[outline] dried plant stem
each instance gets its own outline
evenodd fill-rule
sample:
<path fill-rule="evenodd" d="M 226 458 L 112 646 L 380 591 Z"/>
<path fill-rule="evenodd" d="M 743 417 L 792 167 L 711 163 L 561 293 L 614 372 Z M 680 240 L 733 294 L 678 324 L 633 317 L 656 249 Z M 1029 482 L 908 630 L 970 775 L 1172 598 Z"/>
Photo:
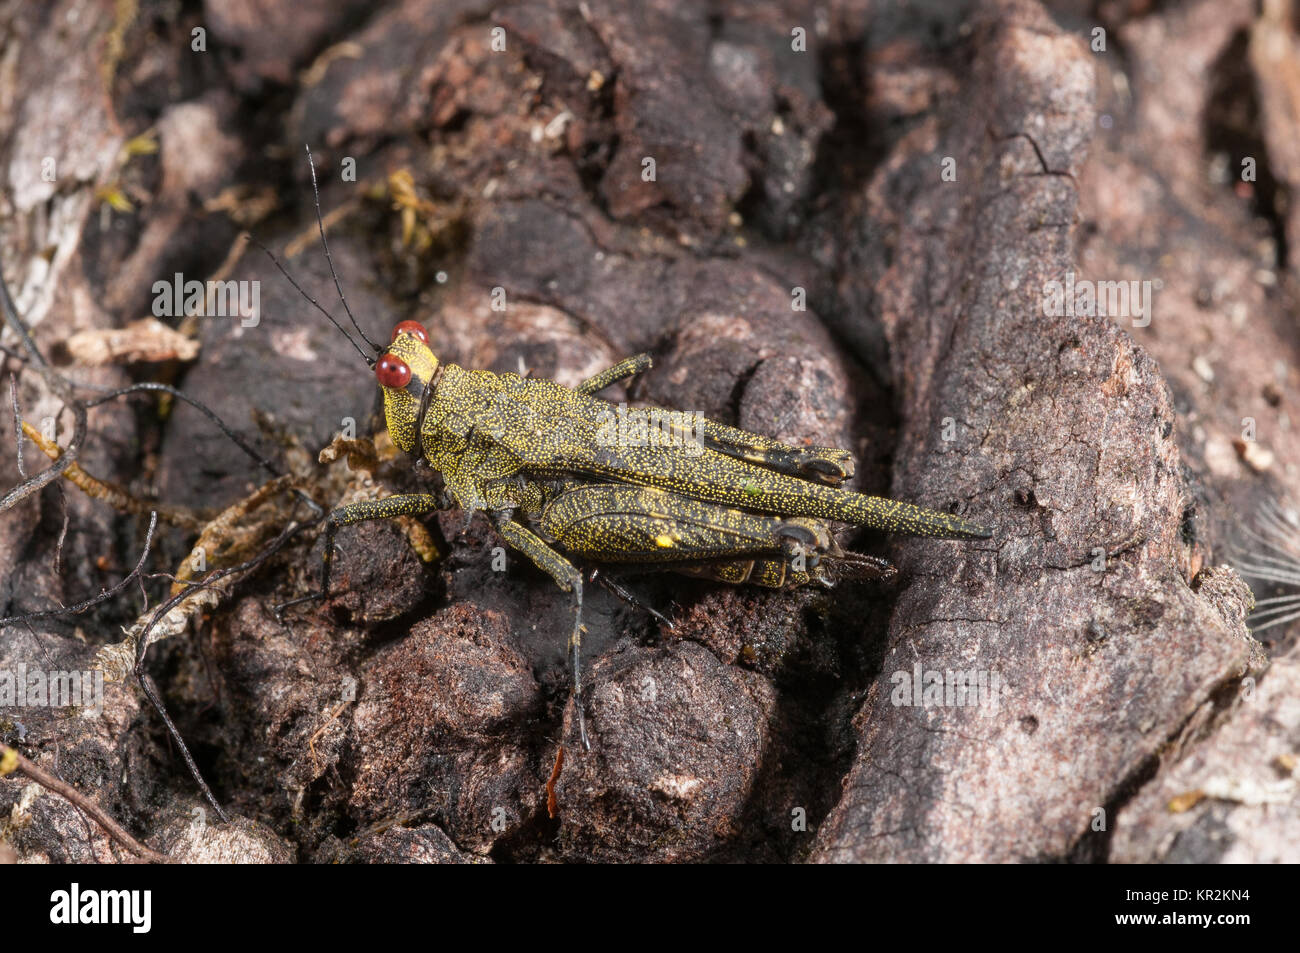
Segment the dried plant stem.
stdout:
<path fill-rule="evenodd" d="M 154 850 L 139 842 L 96 803 L 69 784 L 42 769 L 10 747 L 2 747 L 0 751 L 0 776 L 17 771 L 48 790 L 61 796 L 95 820 L 112 839 L 143 860 L 150 863 L 172 863 L 171 858 Z"/>

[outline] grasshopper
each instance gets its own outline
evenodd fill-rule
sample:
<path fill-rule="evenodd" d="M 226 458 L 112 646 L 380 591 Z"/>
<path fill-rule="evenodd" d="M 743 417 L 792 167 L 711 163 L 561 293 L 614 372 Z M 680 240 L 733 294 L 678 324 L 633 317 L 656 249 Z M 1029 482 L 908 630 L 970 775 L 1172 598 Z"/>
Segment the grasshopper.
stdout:
<path fill-rule="evenodd" d="M 680 572 L 722 581 L 786 590 L 814 583 L 829 586 L 841 578 L 890 578 L 895 571 L 888 561 L 842 550 L 831 533 L 830 521 L 906 535 L 966 539 L 989 538 L 991 531 L 960 517 L 898 501 L 864 495 L 842 486 L 855 473 L 850 452 L 828 447 L 795 447 L 694 414 L 689 436 L 678 425 L 675 439 L 622 442 L 610 438 L 611 404 L 596 396 L 601 390 L 652 368 L 649 354 L 632 356 L 571 388 L 550 380 L 464 368 L 438 361 L 424 326 L 408 319 L 396 325 L 387 348 L 370 343 L 353 318 L 352 325 L 378 356 L 371 360 L 354 340 L 352 344 L 374 369 L 382 395 L 387 429 L 395 445 L 442 479 L 440 492 L 403 494 L 341 506 L 327 516 L 320 590 L 278 608 L 328 597 L 335 536 L 340 526 L 369 520 L 421 515 L 447 508 L 486 513 L 504 544 L 525 556 L 574 599 L 574 620 L 570 642 L 575 703 L 583 746 L 589 748 L 581 702 L 580 654 L 584 577 L 572 559 Z M 636 432 L 662 432 L 663 410 L 633 407 L 625 413 Z M 303 293 L 349 339 L 341 325 L 310 296 Z"/>

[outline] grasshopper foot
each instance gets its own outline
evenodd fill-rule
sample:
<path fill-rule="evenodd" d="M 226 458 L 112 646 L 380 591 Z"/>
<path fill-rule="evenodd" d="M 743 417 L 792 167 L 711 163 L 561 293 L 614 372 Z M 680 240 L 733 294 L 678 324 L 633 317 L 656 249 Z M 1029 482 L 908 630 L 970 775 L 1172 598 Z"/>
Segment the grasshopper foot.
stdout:
<path fill-rule="evenodd" d="M 675 624 L 667 617 L 652 606 L 637 597 L 619 582 L 607 574 L 603 574 L 600 569 L 593 569 L 588 581 L 598 582 L 617 597 L 626 603 L 647 613 L 660 622 L 670 630 L 675 629 Z"/>
<path fill-rule="evenodd" d="M 581 619 L 583 602 L 582 574 L 579 573 L 573 585 L 575 608 L 574 627 L 569 641 L 573 678 L 573 696 L 581 743 L 585 751 L 591 751 L 591 746 L 586 728 L 582 697 L 581 668 L 581 642 L 584 629 Z"/>
<path fill-rule="evenodd" d="M 328 595 L 321 589 L 312 593 L 277 604 L 272 607 L 273 615 L 279 625 L 284 626 L 284 611 L 295 606 L 326 599 Z"/>
<path fill-rule="evenodd" d="M 815 580 L 827 589 L 832 588 L 839 582 L 849 580 L 873 580 L 884 583 L 891 583 L 897 577 L 897 568 L 887 560 L 859 553 L 840 551 L 839 553 L 827 555 L 814 570 L 813 575 Z"/>
<path fill-rule="evenodd" d="M 855 469 L 852 456 L 845 451 L 824 450 L 796 457 L 796 467 L 800 474 L 809 480 L 833 486 L 838 486 L 854 475 Z"/>
<path fill-rule="evenodd" d="M 585 716 L 581 694 L 580 665 L 580 655 L 581 637 L 583 629 L 579 621 L 575 627 L 570 639 L 571 656 L 574 676 L 573 696 L 579 731 L 580 740 L 584 750 L 591 751 L 591 746 L 585 724 Z"/>

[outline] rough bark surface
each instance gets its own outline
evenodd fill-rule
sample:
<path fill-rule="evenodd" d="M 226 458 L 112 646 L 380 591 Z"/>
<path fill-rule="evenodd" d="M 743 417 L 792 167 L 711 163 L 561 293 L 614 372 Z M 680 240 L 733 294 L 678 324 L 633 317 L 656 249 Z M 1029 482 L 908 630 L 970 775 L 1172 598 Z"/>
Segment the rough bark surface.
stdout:
<path fill-rule="evenodd" d="M 425 521 L 442 555 L 425 564 L 399 524 L 351 526 L 340 532 L 336 599 L 277 619 L 271 607 L 311 588 L 324 541 L 308 533 L 154 653 L 149 668 L 232 824 L 218 824 L 134 683 L 108 685 L 102 709 L 0 708 L 0 740 L 89 794 L 150 846 L 190 862 L 781 861 L 1300 861 L 1296 627 L 1247 631 L 1252 594 L 1236 572 L 1258 507 L 1300 496 L 1300 442 L 1296 442 L 1300 37 L 1276 4 L 1198 0 L 1178 5 L 988 2 L 465 2 L 138 4 L 0 2 L 0 265 L 39 344 L 68 377 L 105 388 L 143 379 L 174 381 L 303 478 L 325 506 L 376 487 L 314 455 L 351 421 L 361 437 L 381 427 L 373 377 L 352 348 L 240 233 L 249 227 L 330 311 L 341 312 L 318 244 L 304 142 L 315 154 L 334 261 L 360 327 L 380 341 L 400 319 L 422 321 L 442 361 L 575 382 L 638 350 L 654 352 L 654 371 L 608 396 L 702 412 L 791 442 L 846 446 L 858 456 L 857 489 L 963 513 L 997 530 L 981 543 L 844 537 L 901 565 L 898 584 L 779 594 L 652 574 L 625 583 L 675 622 L 671 630 L 596 587 L 588 593 L 584 707 L 593 748 L 582 752 L 564 652 L 570 600 L 513 553 L 501 573 L 489 523 L 452 512 Z M 138 559 L 144 524 L 65 484 L 0 514 L 0 617 L 72 603 L 118 581 Z M 142 496 L 216 512 L 266 478 L 192 408 L 135 399 L 92 410 L 83 467 Z M 164 319 L 201 343 L 196 361 L 80 367 L 65 344 L 76 332 L 125 327 L 150 312 L 154 282 L 179 274 L 259 283 L 257 318 Z M 69 803 L 18 777 L 0 778 L 0 858 L 111 862 L 127 855 Z M 84 615 L 0 628 L 0 668 L 83 669 L 144 607 L 136 588 Z M 1150 317 L 1050 313 L 1044 287 L 1069 275 L 1080 281 L 1152 281 Z M 60 413 L 38 376 L 1 353 L 32 423 Z M 195 540 L 173 528 L 158 536 L 149 570 L 174 572 Z M 971 673 L 988 690 L 966 704 L 925 691 L 951 672 Z M 21 479 L 13 449 L 0 455 L 4 487 Z M 399 491 L 406 477 L 388 466 L 376 482 Z M 26 472 L 47 464 L 27 443 Z M 168 583 L 147 581 L 150 606 Z"/>

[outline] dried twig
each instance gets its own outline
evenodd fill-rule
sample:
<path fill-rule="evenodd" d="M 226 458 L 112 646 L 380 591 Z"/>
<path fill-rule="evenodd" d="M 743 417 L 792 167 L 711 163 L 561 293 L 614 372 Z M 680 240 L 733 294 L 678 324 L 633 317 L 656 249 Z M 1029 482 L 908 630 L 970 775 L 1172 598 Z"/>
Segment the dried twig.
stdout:
<path fill-rule="evenodd" d="M 6 284 L 0 274 L 0 308 L 6 321 L 19 336 L 34 365 L 52 392 L 56 394 L 73 413 L 74 425 L 71 438 L 61 457 L 43 471 L 23 480 L 0 498 L 0 512 L 8 510 L 58 477 L 75 462 L 87 432 L 87 406 L 75 397 L 72 384 L 53 371 L 36 347 L 25 325 L 19 317 Z"/>
<path fill-rule="evenodd" d="M 91 498 L 102 500 L 121 512 L 139 515 L 156 510 L 163 521 L 183 528 L 198 530 L 203 523 L 196 515 L 184 508 L 148 502 L 137 499 L 122 487 L 89 474 L 78 464 L 72 464 L 63 474 L 64 478 L 71 482 Z M 63 452 L 57 443 L 48 440 L 26 421 L 20 420 L 19 425 L 23 434 L 51 459 L 57 461 Z"/>
<path fill-rule="evenodd" d="M 96 803 L 69 784 L 42 769 L 10 747 L 0 747 L 0 777 L 15 771 L 21 773 L 48 790 L 61 796 L 95 820 L 111 838 L 148 863 L 172 863 L 171 858 L 154 850 L 139 842 Z"/>

